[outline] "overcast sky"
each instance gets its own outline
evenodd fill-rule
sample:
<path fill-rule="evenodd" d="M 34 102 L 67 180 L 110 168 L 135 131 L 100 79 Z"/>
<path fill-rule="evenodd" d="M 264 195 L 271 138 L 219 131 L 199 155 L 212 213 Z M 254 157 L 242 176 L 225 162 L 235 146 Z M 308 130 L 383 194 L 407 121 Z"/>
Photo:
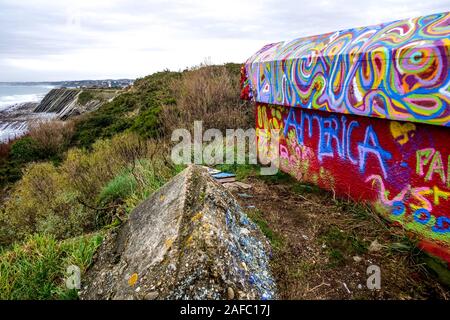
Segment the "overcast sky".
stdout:
<path fill-rule="evenodd" d="M 234 62 L 241 63 L 265 44 L 289 39 L 347 28 L 374 24 L 450 10 L 450 0 L 348 0 L 344 1 L 320 0 L 257 0 L 253 1 L 241 0 L 166 1 L 98 0 L 57 1 L 53 0 L 0 0 L 0 81 L 37 81 L 118 78 L 136 78 L 165 69 L 178 70 L 197 65 L 208 58 L 212 63 Z"/>

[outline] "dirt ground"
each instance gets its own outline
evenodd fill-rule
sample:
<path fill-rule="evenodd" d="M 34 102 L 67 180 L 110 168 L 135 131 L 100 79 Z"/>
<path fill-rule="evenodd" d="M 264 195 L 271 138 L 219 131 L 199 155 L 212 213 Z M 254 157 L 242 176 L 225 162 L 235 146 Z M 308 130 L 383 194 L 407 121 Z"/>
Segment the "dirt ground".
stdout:
<path fill-rule="evenodd" d="M 242 181 L 249 184 L 252 188 L 231 190 L 251 218 L 256 221 L 273 245 L 272 269 L 278 285 L 279 298 L 284 299 L 450 299 L 450 290 L 438 283 L 419 258 L 421 254 L 400 228 L 389 228 L 383 220 L 366 206 L 348 201 L 337 200 L 331 194 L 308 185 L 301 184 L 288 177 L 278 178 L 249 177 Z M 372 265 L 379 266 L 381 278 L 380 289 L 370 290 L 367 285 L 367 268 Z"/>

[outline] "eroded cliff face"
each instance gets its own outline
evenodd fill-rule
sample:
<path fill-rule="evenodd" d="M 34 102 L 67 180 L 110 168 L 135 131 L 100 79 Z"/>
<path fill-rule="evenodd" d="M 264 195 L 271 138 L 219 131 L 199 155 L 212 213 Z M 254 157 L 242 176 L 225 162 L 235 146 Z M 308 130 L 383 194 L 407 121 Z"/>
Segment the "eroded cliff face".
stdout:
<path fill-rule="evenodd" d="M 88 89 L 79 89 L 60 88 L 56 89 L 52 89 L 44 98 L 33 112 L 40 113 L 44 112 L 47 113 L 54 113 L 57 118 L 64 120 L 77 115 L 95 110 L 103 103 L 112 99 L 120 92 L 116 90 Z M 83 104 L 80 100 L 80 96 L 84 93 L 82 92 L 90 94 L 90 99 Z"/>
<path fill-rule="evenodd" d="M 12 106 L 4 110 L 0 111 L 0 143 L 17 138 L 27 133 L 30 124 L 37 121 L 46 121 L 52 119 L 66 120 L 74 116 L 93 111 L 97 109 L 103 104 L 115 98 L 121 91 L 120 89 L 80 89 L 58 88 L 50 91 L 40 103 L 25 103 Z"/>

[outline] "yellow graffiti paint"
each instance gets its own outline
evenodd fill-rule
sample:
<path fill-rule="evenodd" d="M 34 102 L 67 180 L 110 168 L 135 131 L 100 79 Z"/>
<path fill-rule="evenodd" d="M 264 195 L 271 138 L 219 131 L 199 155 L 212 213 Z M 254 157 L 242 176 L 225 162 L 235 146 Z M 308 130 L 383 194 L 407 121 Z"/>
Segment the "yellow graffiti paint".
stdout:
<path fill-rule="evenodd" d="M 405 123 L 401 123 L 396 121 L 392 121 L 390 124 L 390 130 L 392 135 L 394 139 L 402 145 L 408 142 L 411 136 L 412 137 L 413 136 L 416 129 L 416 126 L 412 123 L 407 122 Z"/>
<path fill-rule="evenodd" d="M 450 192 L 444 191 L 440 189 L 436 186 L 434 186 L 433 189 L 434 199 L 434 203 L 435 205 L 439 205 L 440 203 L 440 198 L 447 200 L 450 195 Z"/>

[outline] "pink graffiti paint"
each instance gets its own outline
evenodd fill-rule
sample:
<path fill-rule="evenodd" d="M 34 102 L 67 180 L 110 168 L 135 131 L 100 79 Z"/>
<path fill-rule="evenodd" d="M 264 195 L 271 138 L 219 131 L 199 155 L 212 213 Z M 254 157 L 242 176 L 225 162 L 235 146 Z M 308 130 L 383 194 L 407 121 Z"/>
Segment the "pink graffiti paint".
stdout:
<path fill-rule="evenodd" d="M 450 59 L 450 12 L 408 19 L 374 26 L 352 29 L 266 45 L 247 60 L 241 71 L 241 98 L 255 101 L 256 125 L 259 129 L 282 129 L 279 153 L 281 153 L 280 168 L 298 179 L 316 184 L 339 195 L 371 203 L 388 219 L 419 236 L 422 248 L 430 253 L 450 262 L 450 121 Z M 258 149 L 265 153 L 269 148 L 270 136 L 259 135 Z"/>
<path fill-rule="evenodd" d="M 355 200 L 368 201 L 380 209 L 382 214 L 425 239 L 423 248 L 432 248 L 432 253 L 448 261 L 450 244 L 450 199 L 449 176 L 447 159 L 450 154 L 450 130 L 444 127 L 397 122 L 375 118 L 346 115 L 296 108 L 291 108 L 262 104 L 256 104 L 257 114 L 267 120 L 261 127 L 257 124 L 260 129 L 271 124 L 274 117 L 282 117 L 280 149 L 282 153 L 280 164 L 281 169 L 304 181 L 316 184 L 323 188 L 331 190 L 342 196 L 349 196 Z M 270 141 L 264 137 L 258 144 L 260 149 Z"/>

